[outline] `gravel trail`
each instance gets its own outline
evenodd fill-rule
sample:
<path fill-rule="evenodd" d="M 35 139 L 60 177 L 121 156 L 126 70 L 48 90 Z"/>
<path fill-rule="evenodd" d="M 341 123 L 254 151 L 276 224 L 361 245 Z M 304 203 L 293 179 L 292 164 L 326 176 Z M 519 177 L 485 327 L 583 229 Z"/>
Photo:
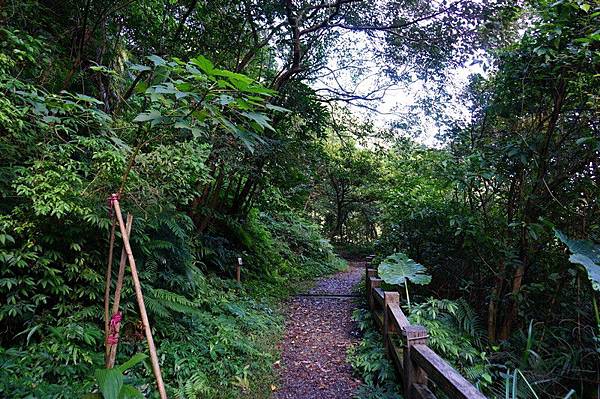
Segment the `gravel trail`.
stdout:
<path fill-rule="evenodd" d="M 364 262 L 349 262 L 348 270 L 319 280 L 315 286 L 305 295 L 299 295 L 291 300 L 288 307 L 285 335 L 282 344 L 282 357 L 280 367 L 280 382 L 272 397 L 276 399 L 351 399 L 354 391 L 361 385 L 361 381 L 353 376 L 351 367 L 346 361 L 346 352 L 349 346 L 358 341 L 358 330 L 351 318 L 352 312 L 356 306 L 352 297 L 343 297 L 353 294 L 352 287 L 358 284 L 364 272 Z"/>

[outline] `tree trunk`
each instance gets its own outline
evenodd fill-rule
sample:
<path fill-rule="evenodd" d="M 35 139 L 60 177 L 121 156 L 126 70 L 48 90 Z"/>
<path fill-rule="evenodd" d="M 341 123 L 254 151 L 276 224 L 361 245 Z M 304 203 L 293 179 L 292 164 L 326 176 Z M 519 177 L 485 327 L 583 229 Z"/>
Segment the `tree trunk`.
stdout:
<path fill-rule="evenodd" d="M 502 294 L 504 287 L 504 280 L 505 264 L 504 260 L 500 260 L 499 269 L 497 274 L 494 288 L 492 290 L 488 307 L 488 323 L 487 321 L 488 338 L 490 343 L 495 343 L 497 339 L 497 323 L 499 310 L 498 303 Z"/>

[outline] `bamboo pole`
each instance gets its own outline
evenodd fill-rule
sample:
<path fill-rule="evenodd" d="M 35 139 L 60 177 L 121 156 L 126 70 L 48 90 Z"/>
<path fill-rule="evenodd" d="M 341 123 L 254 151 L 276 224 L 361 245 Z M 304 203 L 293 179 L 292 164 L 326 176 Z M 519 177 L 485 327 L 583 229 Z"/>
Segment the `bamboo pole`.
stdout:
<path fill-rule="evenodd" d="M 112 310 L 112 314 L 115 314 L 119 309 L 122 289 L 125 269 L 125 267 L 127 260 L 127 254 L 124 247 L 122 250 L 117 280 L 114 297 Z M 126 227 L 128 238 L 130 237 L 132 226 L 133 219 L 133 215 L 128 214 L 127 219 L 127 223 Z"/>
<path fill-rule="evenodd" d="M 105 343 L 105 360 L 108 359 L 109 345 L 107 340 L 109 333 L 109 320 L 110 316 L 109 312 L 110 302 L 110 288 L 112 280 L 112 268 L 113 256 L 115 233 L 116 221 L 113 215 L 112 220 L 112 224 L 110 232 L 109 245 L 109 250 L 105 282 L 104 309 Z"/>
<path fill-rule="evenodd" d="M 127 255 L 124 247 L 122 247 L 117 280 L 115 290 L 111 315 L 115 315 L 119 310 L 125 268 L 127 260 Z M 117 348 L 117 343 L 113 344 L 108 344 L 108 351 L 106 359 L 106 368 L 113 368 L 115 363 Z M 129 238 L 130 236 L 132 227 L 133 217 L 130 213 L 127 216 L 127 222 L 126 229 Z M 117 336 L 120 329 L 120 322 L 115 327 Z"/>
<path fill-rule="evenodd" d="M 118 199 L 114 199 L 114 206 L 120 229 L 123 241 L 124 248 L 130 265 L 134 288 L 146 337 L 149 349 L 152 367 L 157 383 L 158 390 L 161 399 L 167 399 L 166 392 L 160 369 L 157 353 L 149 323 L 137 270 L 134 257 L 133 256 L 125 224 L 122 215 Z"/>

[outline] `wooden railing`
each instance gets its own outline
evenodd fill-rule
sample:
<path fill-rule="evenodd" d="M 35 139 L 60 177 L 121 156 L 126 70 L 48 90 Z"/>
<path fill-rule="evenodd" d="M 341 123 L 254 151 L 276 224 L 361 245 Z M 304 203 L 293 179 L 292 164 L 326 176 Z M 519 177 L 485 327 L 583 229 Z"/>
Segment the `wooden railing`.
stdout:
<path fill-rule="evenodd" d="M 443 359 L 427 346 L 428 332 L 425 327 L 418 325 L 411 325 L 401 309 L 399 303 L 399 292 L 390 292 L 384 291 L 380 288 L 382 281 L 377 275 L 377 270 L 370 268 L 370 258 L 366 265 L 366 294 L 369 306 L 378 325 L 381 329 L 383 336 L 386 353 L 393 363 L 403 386 L 405 399 L 436 399 L 430 387 L 444 392 L 448 398 L 475 399 L 487 399 L 484 395 Z"/>

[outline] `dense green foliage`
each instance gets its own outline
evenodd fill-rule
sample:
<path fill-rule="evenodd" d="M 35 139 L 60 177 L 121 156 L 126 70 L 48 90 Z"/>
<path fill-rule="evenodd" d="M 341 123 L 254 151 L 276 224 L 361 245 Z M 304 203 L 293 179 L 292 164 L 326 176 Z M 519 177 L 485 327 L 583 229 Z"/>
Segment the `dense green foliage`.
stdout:
<path fill-rule="evenodd" d="M 399 251 L 425 266 L 433 281 L 426 287 L 414 286 L 415 319 L 432 329 L 432 344 L 483 389 L 487 394 L 503 398 L 507 386 L 520 394 L 562 398 L 569 394 L 584 397 L 596 397 L 600 363 L 597 279 L 598 272 L 597 251 L 599 238 L 600 196 L 600 150 L 598 69 L 600 65 L 599 9 L 596 3 L 577 1 L 538 2 L 527 8 L 522 36 L 497 51 L 486 76 L 472 75 L 468 88 L 454 99 L 470 111 L 467 116 L 447 115 L 438 137 L 446 146 L 436 149 L 419 146 L 406 137 L 390 144 L 389 148 L 369 150 L 364 160 L 375 173 L 367 185 L 355 180 L 356 202 L 369 203 L 374 219 L 364 226 L 376 225 L 377 238 L 368 240 L 377 252 L 376 264 Z M 478 328 L 465 329 L 456 311 L 466 305 Z M 363 217 L 356 211 L 347 217 L 348 226 Z M 475 373 L 464 362 L 467 355 L 479 371 Z M 420 314 L 438 315 L 424 320 Z M 434 112 L 440 104 L 430 103 Z M 356 166 L 357 173 L 366 168 Z"/>
<path fill-rule="evenodd" d="M 151 397 L 156 394 L 148 361 L 123 366 L 123 373 L 101 371 L 104 365 L 103 294 L 111 217 L 106 197 L 118 191 L 124 210 L 134 216 L 132 244 L 168 390 L 172 397 L 199 398 L 269 397 L 274 376 L 272 370 L 282 323 L 275 299 L 289 295 L 304 280 L 345 267 L 333 251 L 364 254 L 374 252 L 395 283 L 430 275 L 430 284 L 410 286 L 410 319 L 430 328 L 432 346 L 490 396 L 505 397 L 506 386 L 520 394 L 562 398 L 573 390 L 579 398 L 594 398 L 600 366 L 600 321 L 597 290 L 600 199 L 600 6 L 586 0 L 532 1 L 381 1 L 303 1 L 44 0 L 0 0 L 0 397 L 78 397 L 116 382 Z M 353 114 L 345 103 L 368 107 L 391 86 L 417 80 L 428 90 L 409 115 L 385 130 Z M 374 397 L 394 397 L 389 369 L 363 316 L 357 316 L 366 336 L 349 356 Z M 127 279 L 122 304 L 124 319 L 117 365 L 146 350 L 133 291 Z M 414 141 L 419 111 L 435 121 L 440 145 L 432 149 Z M 472 61 L 485 63 L 485 75 L 474 74 L 463 92 L 451 91 L 446 79 Z M 244 259 L 242 286 L 232 281 L 238 256 Z M 373 91 L 361 92 L 361 82 L 375 80 Z M 369 75 L 371 66 L 379 72 L 376 80 Z M 356 50 L 365 41 L 371 51 Z"/>
<path fill-rule="evenodd" d="M 266 131 L 274 133 L 270 118 L 290 112 L 268 102 L 275 93 L 248 76 L 216 68 L 207 58 L 197 55 L 185 61 L 174 57 L 129 53 L 124 42 L 116 42 L 112 59 L 103 66 L 77 54 L 71 70 L 65 71 L 70 48 L 51 39 L 60 32 L 61 25 L 48 26 L 44 17 L 21 26 L 29 16 L 50 11 L 62 14 L 65 29 L 71 22 L 67 9 L 52 9 L 38 2 L 15 2 L 2 10 L 2 19 L 12 23 L 1 31 L 0 44 L 0 148 L 2 155 L 0 170 L 0 327 L 0 395 L 8 397 L 79 397 L 110 380 L 103 371 L 102 300 L 110 220 L 106 200 L 109 194 L 120 190 L 123 208 L 134 215 L 132 243 L 168 390 L 173 397 L 269 397 L 276 351 L 272 343 L 278 341 L 282 322 L 272 297 L 293 293 L 293 283 L 344 267 L 316 226 L 301 218 L 273 186 L 268 196 L 258 189 L 257 173 L 248 169 L 248 159 L 260 151 L 270 151 Z M 124 314 L 118 363 L 146 350 L 132 287 L 126 282 L 121 305 Z M 147 396 L 155 395 L 148 361 L 126 372 L 126 387 L 136 386 Z M 230 281 L 238 255 L 244 258 L 244 287 Z M 76 46 L 96 46 L 101 35 L 115 33 L 108 29 L 92 39 L 82 35 Z M 88 2 L 87 12 L 101 5 Z M 279 203 L 270 202 L 279 194 Z"/>

